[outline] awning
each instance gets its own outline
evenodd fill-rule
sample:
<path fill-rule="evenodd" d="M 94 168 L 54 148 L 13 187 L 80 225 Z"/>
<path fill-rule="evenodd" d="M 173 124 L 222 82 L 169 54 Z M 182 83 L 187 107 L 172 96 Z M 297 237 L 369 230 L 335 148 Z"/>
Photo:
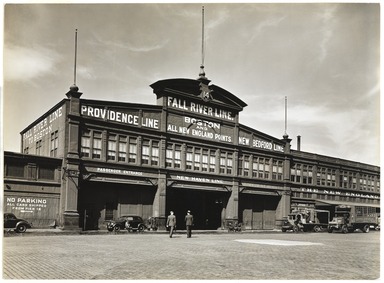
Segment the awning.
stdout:
<path fill-rule="evenodd" d="M 367 203 L 351 202 L 342 201 L 330 200 L 316 200 L 316 205 L 347 205 L 345 206 L 351 205 L 358 206 L 373 207 L 380 208 L 380 204 Z"/>
<path fill-rule="evenodd" d="M 168 187 L 173 188 L 189 189 L 198 190 L 213 191 L 224 192 L 230 192 L 231 190 L 232 189 L 228 186 L 214 186 L 200 185 L 202 184 L 197 185 L 180 183 L 175 183 Z"/>
<path fill-rule="evenodd" d="M 239 192 L 242 193 L 251 194 L 266 195 L 279 196 L 279 194 L 275 191 L 268 191 L 258 190 L 246 188 L 243 189 Z"/>

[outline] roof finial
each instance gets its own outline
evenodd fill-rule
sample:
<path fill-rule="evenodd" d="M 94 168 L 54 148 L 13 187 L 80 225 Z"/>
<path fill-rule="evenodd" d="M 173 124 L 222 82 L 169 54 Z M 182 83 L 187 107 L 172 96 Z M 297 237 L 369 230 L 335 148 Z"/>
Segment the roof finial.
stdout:
<path fill-rule="evenodd" d="M 70 86 L 70 90 L 66 93 L 67 97 L 71 99 L 72 98 L 81 98 L 79 97 L 83 94 L 80 92 L 79 93 L 79 89 L 76 84 L 76 78 L 77 52 L 77 28 L 75 31 L 75 48 L 74 65 L 74 84 Z"/>
<path fill-rule="evenodd" d="M 202 6 L 202 44 L 201 57 L 202 61 L 200 67 L 200 69 L 199 78 L 206 79 L 205 75 L 204 66 L 204 56 L 205 58 L 204 49 L 205 40 L 204 37 L 204 6 Z"/>
<path fill-rule="evenodd" d="M 288 138 L 287 129 L 287 96 L 285 96 L 285 129 L 284 133 L 283 138 L 286 139 Z"/>
<path fill-rule="evenodd" d="M 77 28 L 75 31 L 75 48 L 74 65 L 74 83 L 70 88 L 70 90 L 74 91 L 78 91 L 79 89 L 76 84 L 76 76 L 77 60 Z"/>

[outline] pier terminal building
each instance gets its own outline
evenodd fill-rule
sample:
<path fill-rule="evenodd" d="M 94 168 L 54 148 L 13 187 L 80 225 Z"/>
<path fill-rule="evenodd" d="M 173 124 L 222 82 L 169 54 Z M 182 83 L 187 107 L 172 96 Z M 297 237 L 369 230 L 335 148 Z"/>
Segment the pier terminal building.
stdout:
<path fill-rule="evenodd" d="M 247 104 L 229 91 L 213 84 L 203 74 L 197 79 L 171 79 L 157 81 L 151 85 L 157 101 L 154 105 L 85 99 L 74 84 L 64 98 L 21 132 L 21 153 L 4 152 L 4 210 L 32 222 L 35 227 L 47 227 L 53 223 L 63 229 L 105 229 L 106 221 L 130 214 L 156 219 L 160 229 L 164 229 L 165 218 L 172 209 L 178 218 L 178 229 L 183 229 L 184 216 L 187 210 L 191 210 L 195 220 L 195 229 L 225 229 L 229 221 L 239 220 L 245 229 L 275 229 L 281 226 L 283 217 L 295 208 L 322 208 L 334 213 L 334 206 L 342 204 L 356 204 L 379 209 L 380 197 L 380 167 L 291 149 L 291 140 L 287 135 L 277 138 L 239 123 L 239 117 Z"/>

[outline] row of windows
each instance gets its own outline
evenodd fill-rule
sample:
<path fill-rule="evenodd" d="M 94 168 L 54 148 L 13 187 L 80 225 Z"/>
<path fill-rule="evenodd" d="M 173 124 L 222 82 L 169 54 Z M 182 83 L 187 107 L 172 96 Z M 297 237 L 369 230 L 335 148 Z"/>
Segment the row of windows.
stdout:
<path fill-rule="evenodd" d="M 341 170 L 339 173 L 334 169 L 327 168 L 321 167 L 317 167 L 316 178 L 316 185 L 319 186 L 334 187 L 338 187 L 348 189 L 357 189 L 367 191 L 375 191 L 375 180 L 374 176 L 365 174 L 360 174 L 359 185 L 357 181 L 358 180 L 357 173 L 350 172 Z M 291 181 L 293 182 L 312 185 L 314 182 L 313 178 L 314 172 L 314 167 L 310 165 L 299 164 L 295 164 L 291 169 Z M 379 190 L 380 184 L 379 180 L 376 180 L 377 191 Z"/>
<path fill-rule="evenodd" d="M 58 140 L 59 142 L 58 135 L 58 131 L 56 131 L 51 133 L 50 142 L 50 156 L 53 157 L 57 157 L 58 155 L 58 147 L 59 145 Z M 43 148 L 44 148 L 43 145 L 44 141 L 41 139 L 42 140 L 38 140 L 35 144 L 35 150 L 36 148 L 35 154 L 38 155 L 44 155 Z M 23 151 L 25 155 L 26 154 L 32 154 L 29 147 L 25 147 Z"/>
<path fill-rule="evenodd" d="M 24 178 L 36 180 L 54 180 L 55 178 L 55 168 L 45 166 L 41 166 L 27 165 L 16 163 L 7 163 L 5 167 L 5 171 L 4 174 L 9 177 Z"/>
<path fill-rule="evenodd" d="M 173 168 L 178 169 L 211 173 L 232 174 L 235 160 L 234 161 L 233 153 L 224 151 L 187 145 L 183 150 L 183 144 L 167 144 L 165 155 L 165 164 L 167 168 Z M 104 154 L 107 161 L 113 161 L 154 166 L 160 166 L 160 140 L 142 139 L 140 145 L 136 136 L 132 136 L 113 134 L 109 134 L 107 137 L 106 149 Z M 291 181 L 297 183 L 312 185 L 331 187 L 339 187 L 349 189 L 356 189 L 374 191 L 375 187 L 375 181 L 373 176 L 365 175 L 360 176 L 360 180 L 358 185 L 357 174 L 346 171 L 341 171 L 338 173 L 333 169 L 318 166 L 315 174 L 313 165 L 296 164 L 291 167 Z M 240 155 L 239 162 L 238 174 L 245 177 L 270 180 L 283 180 L 283 161 L 270 158 L 254 156 L 255 155 Z M 103 133 L 100 131 L 87 130 L 82 132 L 81 143 L 81 156 L 94 159 L 103 159 L 103 150 L 102 139 Z M 376 187 L 379 188 L 379 181 L 376 179 Z M 51 139 L 52 145 L 56 139 Z"/>
<path fill-rule="evenodd" d="M 245 177 L 249 177 L 261 179 L 283 180 L 283 161 L 270 158 L 259 157 L 251 155 L 244 155 L 240 156 L 239 167 L 239 174 Z"/>

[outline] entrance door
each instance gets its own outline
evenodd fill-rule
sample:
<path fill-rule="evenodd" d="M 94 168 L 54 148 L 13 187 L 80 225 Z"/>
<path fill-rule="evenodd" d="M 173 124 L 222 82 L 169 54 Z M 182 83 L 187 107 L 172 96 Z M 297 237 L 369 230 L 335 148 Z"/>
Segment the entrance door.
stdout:
<path fill-rule="evenodd" d="M 263 229 L 273 229 L 275 228 L 276 212 L 277 211 L 271 210 L 264 210 L 263 213 Z"/>
<path fill-rule="evenodd" d="M 263 212 L 257 211 L 253 211 L 252 214 L 252 228 L 250 229 L 263 229 Z"/>
<path fill-rule="evenodd" d="M 276 213 L 276 209 L 279 201 L 279 197 L 262 195 L 250 194 L 242 194 L 240 198 L 239 208 L 240 212 L 240 219 L 242 219 L 242 222 L 245 229 L 274 229 L 275 225 Z"/>
<path fill-rule="evenodd" d="M 253 214 L 252 209 L 244 209 L 243 212 L 242 222 L 244 226 L 245 229 L 251 230 L 253 226 Z"/>
<path fill-rule="evenodd" d="M 84 219 L 84 225 L 85 230 L 98 230 L 98 224 L 100 216 L 100 212 L 96 209 L 94 204 L 88 204 L 85 209 L 83 214 L 85 218 Z"/>

